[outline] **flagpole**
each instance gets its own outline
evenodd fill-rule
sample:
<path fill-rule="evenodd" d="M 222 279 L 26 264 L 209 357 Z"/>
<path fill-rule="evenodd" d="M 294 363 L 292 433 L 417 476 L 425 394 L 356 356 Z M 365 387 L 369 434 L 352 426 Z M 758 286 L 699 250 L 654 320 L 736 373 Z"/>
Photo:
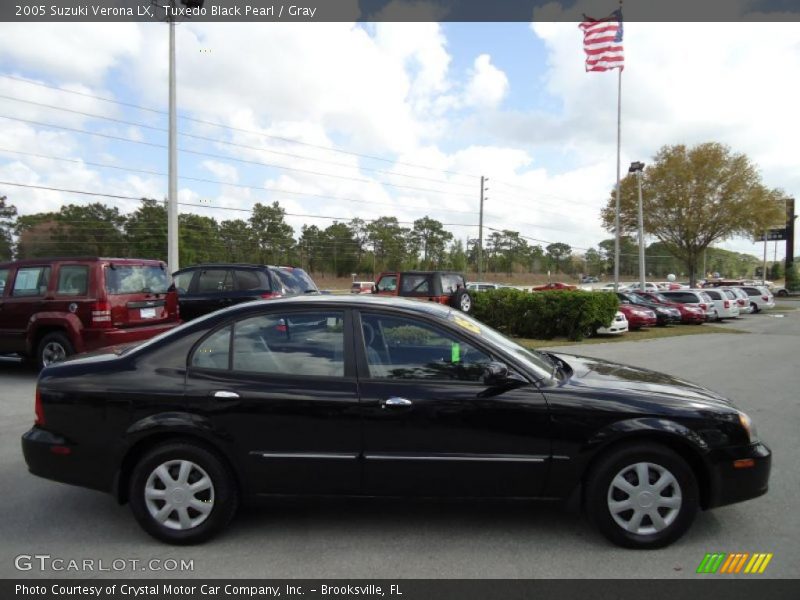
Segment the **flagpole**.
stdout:
<path fill-rule="evenodd" d="M 618 92 L 617 115 L 617 142 L 616 185 L 616 200 L 615 223 L 615 248 L 614 271 L 614 290 L 618 292 L 619 283 L 620 245 L 620 198 L 621 144 L 621 81 L 622 69 L 618 67 Z"/>

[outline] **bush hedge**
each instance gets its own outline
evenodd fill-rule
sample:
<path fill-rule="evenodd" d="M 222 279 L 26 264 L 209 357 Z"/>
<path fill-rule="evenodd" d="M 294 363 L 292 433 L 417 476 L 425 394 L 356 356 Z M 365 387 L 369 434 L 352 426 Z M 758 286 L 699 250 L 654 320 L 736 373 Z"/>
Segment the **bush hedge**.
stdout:
<path fill-rule="evenodd" d="M 527 292 L 515 289 L 500 289 L 473 293 L 473 317 L 508 335 L 528 338 L 551 339 L 558 336 L 564 336 L 572 340 L 580 340 L 600 326 L 606 326 L 612 322 L 618 308 L 618 300 L 615 294 L 606 292 L 568 291 Z"/>

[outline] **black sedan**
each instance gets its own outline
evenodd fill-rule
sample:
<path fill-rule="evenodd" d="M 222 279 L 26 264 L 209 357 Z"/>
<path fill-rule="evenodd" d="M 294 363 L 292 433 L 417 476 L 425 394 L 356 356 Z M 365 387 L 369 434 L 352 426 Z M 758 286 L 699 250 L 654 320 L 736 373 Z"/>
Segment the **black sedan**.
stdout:
<path fill-rule="evenodd" d="M 676 308 L 657 303 L 646 299 L 635 293 L 617 292 L 619 301 L 647 308 L 655 312 L 658 326 L 665 326 L 671 324 L 680 324 L 682 319 L 680 311 Z"/>
<path fill-rule="evenodd" d="M 772 453 L 759 440 L 749 418 L 717 393 L 663 374 L 594 359 L 528 350 L 461 312 L 441 305 L 388 298 L 317 296 L 240 304 L 188 323 L 140 345 L 92 354 L 49 366 L 41 372 L 36 393 L 36 424 L 22 438 L 23 453 L 32 474 L 112 493 L 120 502 L 129 502 L 136 520 L 154 537 L 172 543 L 195 543 L 211 537 L 230 521 L 241 502 L 272 495 L 329 495 L 568 499 L 576 495 L 604 535 L 619 545 L 640 548 L 661 547 L 677 539 L 691 524 L 699 507 L 705 509 L 757 497 L 767 491 Z"/>

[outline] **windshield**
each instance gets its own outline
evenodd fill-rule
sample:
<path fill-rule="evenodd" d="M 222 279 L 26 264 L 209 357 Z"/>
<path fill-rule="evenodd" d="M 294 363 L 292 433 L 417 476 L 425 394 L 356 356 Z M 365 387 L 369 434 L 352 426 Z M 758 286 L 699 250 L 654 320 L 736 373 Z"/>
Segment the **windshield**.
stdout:
<path fill-rule="evenodd" d="M 313 293 L 318 292 L 317 287 L 308 275 L 301 269 L 295 268 L 291 269 L 277 268 L 270 271 L 278 280 L 284 293 L 293 294 Z"/>
<path fill-rule="evenodd" d="M 505 335 L 464 313 L 456 310 L 448 310 L 447 319 L 462 328 L 477 334 L 492 344 L 522 361 L 534 372 L 535 376 L 541 379 L 551 378 L 553 371 L 553 364 L 551 360 L 541 353 L 524 347 Z"/>
<path fill-rule="evenodd" d="M 105 270 L 106 289 L 111 295 L 142 293 L 166 293 L 169 284 L 166 272 L 159 266 L 131 265 L 108 265 Z"/>

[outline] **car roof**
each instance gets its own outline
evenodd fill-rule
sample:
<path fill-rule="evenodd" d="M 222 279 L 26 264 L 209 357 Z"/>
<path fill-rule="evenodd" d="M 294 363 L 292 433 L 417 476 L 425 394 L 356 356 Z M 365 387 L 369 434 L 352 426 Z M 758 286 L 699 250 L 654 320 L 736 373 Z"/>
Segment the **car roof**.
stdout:
<path fill-rule="evenodd" d="M 50 262 L 102 262 L 111 261 L 122 264 L 139 264 L 144 263 L 158 265 L 166 263 L 159 259 L 136 258 L 130 257 L 124 258 L 88 256 L 72 256 L 70 257 L 44 257 L 24 259 L 13 261 L 0 262 L 0 266 L 5 267 L 16 266 L 37 265 Z"/>
<path fill-rule="evenodd" d="M 367 308 L 376 306 L 407 309 L 432 315 L 443 316 L 453 310 L 451 307 L 431 302 L 423 302 L 416 300 L 392 296 L 360 295 L 352 295 L 348 294 L 340 295 L 323 294 L 319 295 L 295 296 L 266 300 L 259 300 L 238 304 L 213 314 L 219 314 L 223 312 L 233 312 L 240 308 L 258 306 L 269 306 L 312 307 L 318 304 L 333 305 L 339 305 L 343 308 Z"/>

